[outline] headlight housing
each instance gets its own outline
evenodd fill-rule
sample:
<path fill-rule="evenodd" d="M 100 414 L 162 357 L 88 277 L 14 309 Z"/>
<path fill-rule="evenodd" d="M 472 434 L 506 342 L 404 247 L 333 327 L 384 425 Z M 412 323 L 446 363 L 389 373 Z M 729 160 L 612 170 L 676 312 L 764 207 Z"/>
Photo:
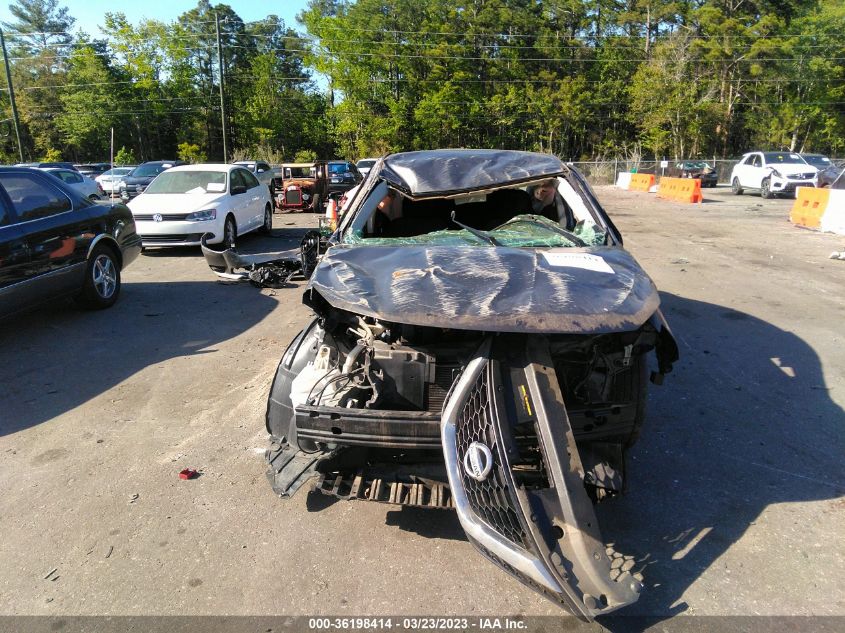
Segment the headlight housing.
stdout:
<path fill-rule="evenodd" d="M 185 219 L 187 221 L 210 221 L 216 219 L 216 209 L 207 209 L 194 212 L 186 216 Z"/>

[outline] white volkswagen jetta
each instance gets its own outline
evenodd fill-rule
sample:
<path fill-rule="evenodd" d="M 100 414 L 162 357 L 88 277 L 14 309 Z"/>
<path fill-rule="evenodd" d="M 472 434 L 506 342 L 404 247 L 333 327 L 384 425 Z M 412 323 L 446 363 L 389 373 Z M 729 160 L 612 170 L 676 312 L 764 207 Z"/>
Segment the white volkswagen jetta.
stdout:
<path fill-rule="evenodd" d="M 214 236 L 206 240 L 210 244 L 224 243 L 233 248 L 237 236 L 258 229 L 269 233 L 272 227 L 272 203 L 269 192 L 246 168 L 238 165 L 212 164 L 197 164 L 173 167 L 159 174 L 146 190 L 128 203 L 136 222 L 136 228 L 145 246 L 199 245 L 203 234 L 210 233 Z"/>

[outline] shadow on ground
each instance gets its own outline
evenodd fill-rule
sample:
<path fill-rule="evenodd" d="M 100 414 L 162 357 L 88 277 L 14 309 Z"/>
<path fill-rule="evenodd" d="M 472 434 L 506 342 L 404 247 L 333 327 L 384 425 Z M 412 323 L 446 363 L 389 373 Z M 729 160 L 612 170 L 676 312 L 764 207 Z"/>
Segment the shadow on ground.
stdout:
<path fill-rule="evenodd" d="M 0 336 L 0 382 L 4 391 L 0 416 L 0 435 L 10 434 L 56 417 L 99 395 L 145 368 L 178 356 L 213 354 L 215 345 L 241 334 L 266 317 L 277 305 L 276 300 L 261 293 L 247 284 L 235 287 L 216 283 L 210 273 L 208 282 L 124 283 L 119 301 L 109 310 L 91 312 L 80 310 L 70 301 L 61 301 L 4 322 Z"/>
<path fill-rule="evenodd" d="M 597 507 L 605 539 L 628 557 L 617 562 L 643 574 L 646 587 L 638 603 L 600 623 L 613 630 L 635 630 L 689 610 L 682 598 L 688 588 L 740 539 L 769 505 L 835 499 L 845 494 L 845 472 L 843 468 L 845 413 L 829 396 L 818 355 L 802 338 L 740 311 L 663 293 L 663 311 L 679 342 L 681 359 L 662 387 L 651 387 L 648 419 L 638 444 L 629 452 L 628 495 Z M 406 508 L 386 513 L 386 523 L 431 538 L 463 539 L 455 514 Z M 778 605 L 766 602 L 764 574 L 758 574 L 759 585 L 745 589 L 750 595 L 756 591 L 768 610 L 777 612 Z M 761 568 L 779 555 L 776 546 L 763 548 Z M 780 527 L 768 521 L 762 531 L 771 538 Z M 744 597 L 726 594 L 720 598 L 726 606 Z"/>

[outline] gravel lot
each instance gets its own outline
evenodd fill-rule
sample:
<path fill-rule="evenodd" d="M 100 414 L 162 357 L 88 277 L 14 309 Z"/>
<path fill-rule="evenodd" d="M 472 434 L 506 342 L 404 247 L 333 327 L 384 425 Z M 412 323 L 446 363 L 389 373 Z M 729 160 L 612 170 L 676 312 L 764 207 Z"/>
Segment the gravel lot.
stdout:
<path fill-rule="evenodd" d="M 473 551 L 452 513 L 329 500 L 302 492 L 287 503 L 275 498 L 264 475 L 264 405 L 279 357 L 310 312 L 300 302 L 304 285 L 274 291 L 216 282 L 197 248 L 149 251 L 124 272 L 123 296 L 112 310 L 87 314 L 64 302 L 0 324 L 0 613 L 20 615 L 296 615 L 464 614 L 559 615 L 558 609 L 500 572 Z M 643 597 L 627 613 L 667 618 L 676 615 L 845 615 L 845 593 L 840 574 L 845 565 L 845 344 L 845 261 L 828 260 L 831 250 L 845 250 L 845 238 L 795 228 L 786 220 L 792 201 L 731 196 L 728 189 L 705 190 L 705 204 L 685 205 L 601 186 L 596 191 L 626 239 L 626 245 L 660 287 L 665 314 L 680 344 L 681 360 L 662 388 L 651 388 L 649 420 L 629 462 L 629 495 L 599 507 L 604 535 L 646 579 Z M 244 236 L 240 250 L 258 252 L 289 247 L 316 218 L 304 215 L 276 215 L 273 237 Z M 181 481 L 177 473 L 188 466 L 203 472 L 197 480 Z"/>

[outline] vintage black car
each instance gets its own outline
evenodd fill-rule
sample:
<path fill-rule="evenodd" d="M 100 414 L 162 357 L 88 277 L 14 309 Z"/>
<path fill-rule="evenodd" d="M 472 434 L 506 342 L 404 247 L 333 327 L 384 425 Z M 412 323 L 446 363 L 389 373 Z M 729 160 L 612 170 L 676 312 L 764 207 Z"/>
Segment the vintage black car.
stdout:
<path fill-rule="evenodd" d="M 137 235 L 132 215 L 126 205 L 94 202 L 84 197 L 52 175 L 37 169 L 9 167 L 0 169 L 0 318 L 55 298 L 70 295 L 89 308 L 107 308 L 117 300 L 121 285 L 121 270 L 137 257 L 141 249 L 141 238 Z"/>
<path fill-rule="evenodd" d="M 648 379 L 660 384 L 678 357 L 678 348 L 659 309 L 660 299 L 654 284 L 622 245 L 622 237 L 581 175 L 552 155 L 496 150 L 441 150 L 393 154 L 379 160 L 350 204 L 306 288 L 303 300 L 316 314 L 284 352 L 270 394 L 265 421 L 273 443 L 267 453 L 269 479 L 278 495 L 288 497 L 309 480 L 324 494 L 430 508 L 454 508 L 470 540 L 486 558 L 543 595 L 586 620 L 635 602 L 643 585 L 629 573 L 611 566 L 592 504 L 623 492 L 626 450 L 634 444 L 644 420 Z M 657 359 L 652 371 L 647 357 L 652 351 Z"/>

